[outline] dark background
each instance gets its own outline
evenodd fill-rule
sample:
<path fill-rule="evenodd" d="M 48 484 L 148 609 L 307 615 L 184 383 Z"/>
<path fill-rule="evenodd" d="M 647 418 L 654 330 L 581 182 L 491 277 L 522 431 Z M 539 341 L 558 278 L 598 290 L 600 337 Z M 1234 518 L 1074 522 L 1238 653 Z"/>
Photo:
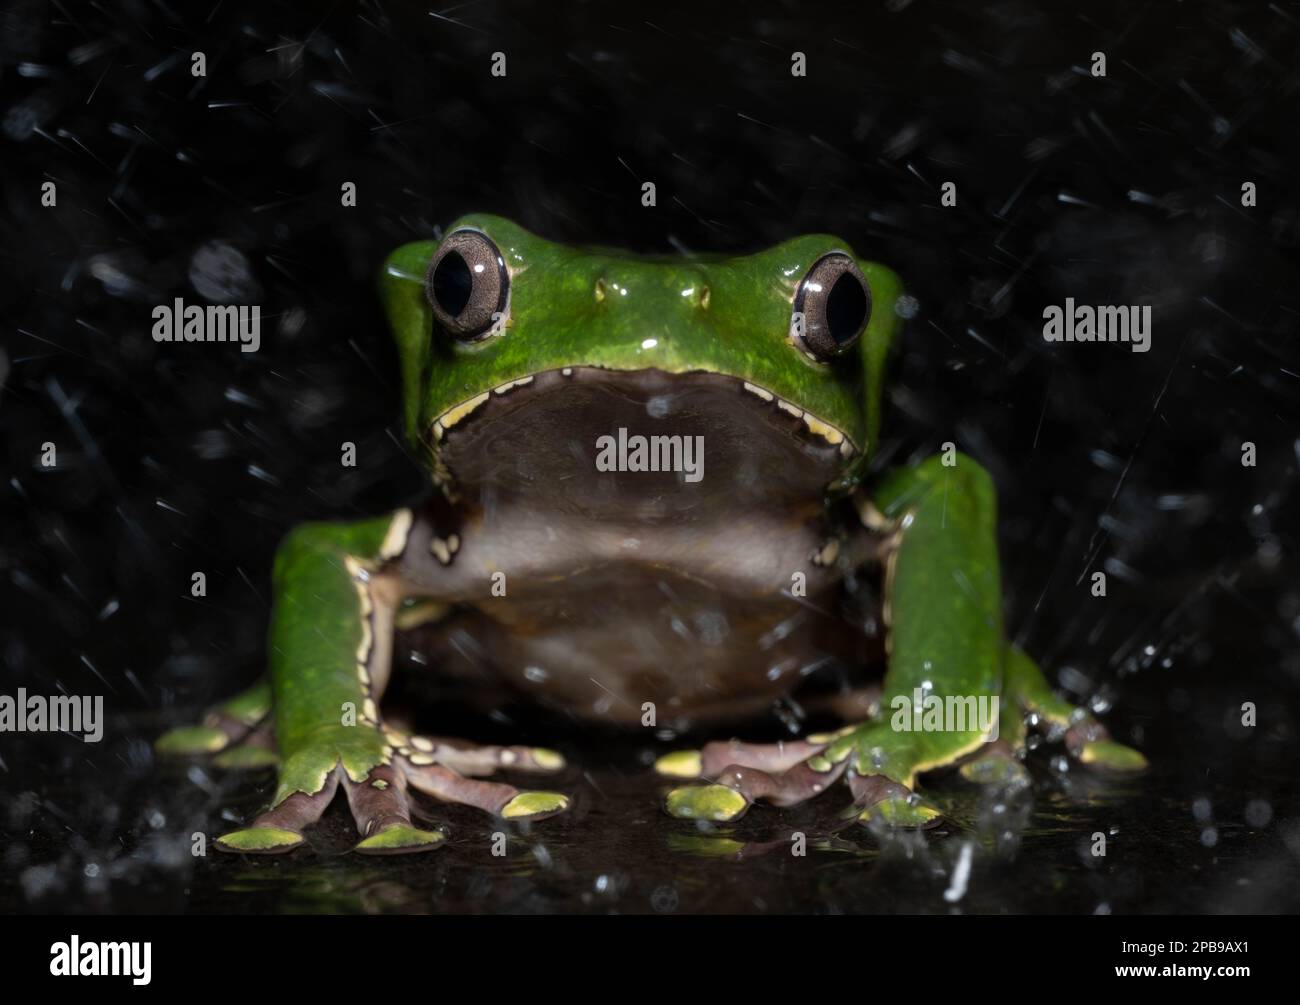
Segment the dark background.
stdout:
<path fill-rule="evenodd" d="M 99 746 L 66 737 L 0 735 L 0 900 L 9 910 L 810 911 L 1274 911 L 1300 908 L 1297 526 L 1300 205 L 1294 135 L 1300 111 L 1300 7 L 1296 4 L 801 3 L 660 5 L 473 2 L 430 10 L 423 4 L 9 2 L 0 25 L 0 458 L 0 651 L 5 692 L 104 694 L 111 722 Z M 993 472 L 1001 494 L 1007 627 L 1067 694 L 1096 703 L 1118 737 L 1145 750 L 1154 768 L 1139 780 L 1099 783 L 1035 751 L 1035 792 L 1007 804 L 939 779 L 930 790 L 956 821 L 942 836 L 891 839 L 845 831 L 798 860 L 785 852 L 792 828 L 826 836 L 836 807 L 754 811 L 729 835 L 753 843 L 743 860 L 657 809 L 658 788 L 642 766 L 660 745 L 552 731 L 537 736 L 578 761 L 557 786 L 578 795 L 574 813 L 514 834 L 511 857 L 487 857 L 491 821 L 455 808 L 428 808 L 453 839 L 437 855 L 376 864 L 350 856 L 347 817 L 335 807 L 308 850 L 276 861 L 189 856 L 190 831 L 220 832 L 268 798 L 272 779 L 154 763 L 151 739 L 260 674 L 273 547 L 295 522 L 373 514 L 419 496 L 426 481 L 401 444 L 396 361 L 374 291 L 384 254 L 472 210 L 499 212 L 548 237 L 655 251 L 749 251 L 806 231 L 830 231 L 902 274 L 918 304 L 894 362 L 882 466 L 955 442 Z M 177 297 L 262 304 L 262 350 L 152 342 L 150 310 Z M 1069 296 L 1084 304 L 1152 304 L 1153 349 L 1044 343 L 1041 309 Z M 978 846 L 969 894 L 954 907 L 940 896 L 965 841 Z M 460 730 L 478 738 L 512 726 L 501 716 Z M 1105 860 L 1086 853 L 1096 830 L 1112 835 Z M 790 710 L 778 708 L 753 734 L 780 732 Z M 340 443 L 358 444 L 357 468 L 339 466 Z M 957 182 L 958 206 L 939 206 L 941 182 Z M 340 207 L 342 182 L 358 184 L 358 208 Z M 1108 597 L 1088 593 L 1095 570 L 1108 572 Z M 207 573 L 207 598 L 189 596 L 192 572 Z M 1240 726 L 1241 702 L 1257 703 L 1258 726 Z M 57 208 L 39 205 L 44 180 L 57 183 Z M 1240 206 L 1241 182 L 1258 185 L 1258 206 Z M 656 182 L 658 207 L 641 206 L 641 182 Z M 489 75 L 492 52 L 507 53 L 506 78 Z M 188 72 L 194 50 L 207 54 L 207 78 Z M 794 50 L 807 54 L 807 78 L 790 76 Z M 1087 72 L 1096 50 L 1108 56 L 1104 80 Z M 45 441 L 58 449 L 57 469 L 39 465 Z M 1257 466 L 1241 465 L 1242 442 L 1256 444 Z"/>

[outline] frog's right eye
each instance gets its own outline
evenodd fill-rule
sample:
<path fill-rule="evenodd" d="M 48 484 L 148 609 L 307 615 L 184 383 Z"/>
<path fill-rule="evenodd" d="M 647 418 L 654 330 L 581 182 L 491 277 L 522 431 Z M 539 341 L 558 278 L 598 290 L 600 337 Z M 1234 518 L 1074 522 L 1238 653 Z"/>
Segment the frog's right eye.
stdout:
<path fill-rule="evenodd" d="M 438 321 L 451 335 L 461 340 L 472 341 L 486 336 L 499 321 L 505 317 L 509 290 L 509 277 L 501 252 L 482 232 L 471 230 L 457 230 L 446 237 L 432 259 L 427 275 L 426 295 Z"/>

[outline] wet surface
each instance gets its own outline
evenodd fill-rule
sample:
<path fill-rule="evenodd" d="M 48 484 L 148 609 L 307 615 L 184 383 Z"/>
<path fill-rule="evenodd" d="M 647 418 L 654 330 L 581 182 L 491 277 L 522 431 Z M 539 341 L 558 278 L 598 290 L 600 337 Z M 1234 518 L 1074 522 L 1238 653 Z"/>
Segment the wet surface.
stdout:
<path fill-rule="evenodd" d="M 924 793 L 946 813 L 941 827 L 922 833 L 879 830 L 841 819 L 850 797 L 844 784 L 795 809 L 754 806 L 743 819 L 725 827 L 671 819 L 659 808 L 670 783 L 650 772 L 652 757 L 681 745 L 574 732 L 561 745 L 571 765 L 544 785 L 574 796 L 571 812 L 529 825 L 510 824 L 469 809 L 416 797 L 416 824 L 439 828 L 449 839 L 434 852 L 373 859 L 350 853 L 357 836 L 340 797 L 309 836 L 308 844 L 287 856 L 192 855 L 194 833 L 219 834 L 259 810 L 272 791 L 272 775 L 219 772 L 196 762 L 140 765 L 122 803 L 88 797 L 55 777 L 39 801 L 32 796 L 10 803 L 6 835 L 6 861 L 17 881 L 4 895 L 6 910 L 316 913 L 1094 913 L 1273 913 L 1300 910 L 1300 828 L 1293 760 L 1268 754 L 1269 740 L 1214 738 L 1221 757 L 1208 758 L 1207 732 L 1182 729 L 1167 711 L 1126 707 L 1115 724 L 1120 738 L 1139 736 L 1154 769 L 1136 777 L 1102 777 L 1065 762 L 1059 745 L 1043 743 L 1029 755 L 1033 786 L 1011 792 L 973 785 L 953 773 L 931 775 Z M 539 787 L 536 776 L 513 776 L 518 785 Z M 500 721 L 476 724 L 490 734 Z M 150 722 L 139 743 L 159 726 Z"/>
<path fill-rule="evenodd" d="M 196 868 L 188 904 L 202 910 L 521 913 L 543 912 L 700 913 L 1084 912 L 1293 911 L 1300 907 L 1300 862 L 1276 834 L 1245 826 L 1235 794 L 1208 790 L 1207 797 L 1239 818 L 1219 824 L 1215 848 L 1205 847 L 1198 823 L 1173 800 L 1143 798 L 1139 782 L 1095 788 L 1086 782 L 1013 802 L 998 814 L 959 782 L 926 791 L 956 822 L 926 835 L 873 835 L 860 825 L 845 827 L 829 805 L 847 802 L 846 793 L 829 793 L 819 806 L 796 811 L 754 810 L 737 826 L 701 828 L 666 817 L 656 806 L 662 787 L 644 773 L 631 775 L 606 769 L 564 788 L 577 794 L 574 812 L 510 834 L 504 859 L 491 856 L 494 827 L 473 815 L 440 809 L 431 815 L 451 838 L 446 849 L 377 864 L 345 854 L 355 838 L 343 813 L 334 813 L 312 845 L 287 862 L 256 860 L 206 862 Z M 973 848 L 968 888 L 950 902 L 954 869 L 968 843 Z M 1104 862 L 1091 855 L 1094 831 L 1108 834 L 1109 848 Z M 806 855 L 794 854 L 799 833 L 806 836 Z"/>

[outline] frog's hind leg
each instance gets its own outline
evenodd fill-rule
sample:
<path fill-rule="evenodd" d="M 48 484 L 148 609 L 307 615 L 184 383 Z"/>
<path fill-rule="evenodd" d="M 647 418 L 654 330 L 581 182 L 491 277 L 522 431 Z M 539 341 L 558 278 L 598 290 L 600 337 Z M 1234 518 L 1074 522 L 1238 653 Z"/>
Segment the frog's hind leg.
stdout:
<path fill-rule="evenodd" d="M 171 729 L 156 741 L 155 748 L 160 755 L 173 757 L 217 755 L 214 763 L 223 768 L 257 768 L 275 765 L 278 761 L 272 736 L 271 693 L 269 680 L 263 678 L 241 693 L 210 710 L 198 725 Z"/>
<path fill-rule="evenodd" d="M 1069 753 L 1085 766 L 1107 771 L 1122 772 L 1141 771 L 1147 767 L 1147 761 L 1138 751 L 1112 740 L 1104 727 L 1089 713 L 1072 705 L 1056 696 L 1038 666 L 1017 647 L 1007 646 L 1005 667 L 1005 689 L 1008 693 L 1008 704 L 1035 718 L 1040 728 L 1044 727 L 1050 739 L 1062 738 Z M 1023 726 L 1019 739 L 1023 746 Z"/>
<path fill-rule="evenodd" d="M 361 838 L 355 849 L 364 854 L 391 854 L 429 850 L 445 842 L 441 832 L 416 828 L 410 818 L 409 785 L 510 818 L 539 818 L 568 808 L 568 798 L 555 793 L 524 792 L 504 784 L 470 781 L 466 776 L 507 768 L 546 771 L 564 766 L 558 754 L 536 748 L 481 746 L 408 735 L 384 722 L 378 706 L 390 672 L 395 622 L 412 585 L 402 572 L 400 558 L 412 537 L 412 513 L 405 509 L 392 516 L 346 524 L 308 524 L 292 532 L 277 552 L 270 647 L 276 745 L 280 753 L 278 786 L 270 808 L 244 829 L 217 838 L 217 848 L 234 852 L 286 852 L 303 844 L 305 830 L 318 821 L 341 784 Z"/>

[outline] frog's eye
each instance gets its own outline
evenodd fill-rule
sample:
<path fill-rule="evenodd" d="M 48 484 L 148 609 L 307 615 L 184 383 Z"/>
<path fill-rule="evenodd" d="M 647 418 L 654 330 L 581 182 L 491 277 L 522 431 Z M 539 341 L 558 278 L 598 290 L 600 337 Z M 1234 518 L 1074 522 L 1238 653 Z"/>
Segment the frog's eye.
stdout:
<path fill-rule="evenodd" d="M 841 252 L 831 252 L 817 260 L 799 286 L 794 301 L 791 329 L 798 344 L 817 360 L 828 361 L 852 347 L 859 339 L 870 316 L 872 303 L 870 290 L 866 279 L 852 258 Z"/>
<path fill-rule="evenodd" d="M 456 338 L 468 341 L 484 337 L 505 315 L 508 298 L 509 278 L 503 258 L 495 245 L 481 231 L 457 230 L 446 237 L 432 259 L 427 275 L 426 294 L 439 323 Z"/>

